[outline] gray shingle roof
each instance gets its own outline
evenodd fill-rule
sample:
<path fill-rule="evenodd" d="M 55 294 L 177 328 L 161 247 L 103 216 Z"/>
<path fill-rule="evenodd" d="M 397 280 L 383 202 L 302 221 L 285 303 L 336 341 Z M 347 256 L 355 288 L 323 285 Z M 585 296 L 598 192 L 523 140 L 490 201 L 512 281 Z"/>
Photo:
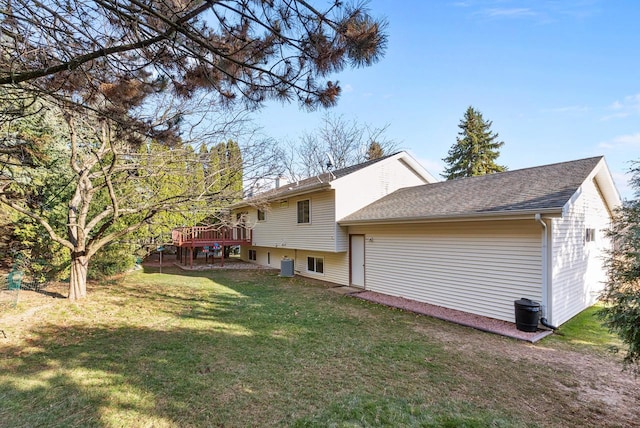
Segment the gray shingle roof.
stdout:
<path fill-rule="evenodd" d="M 259 200 L 263 201 L 284 198 L 294 194 L 299 194 L 313 191 L 326 186 L 332 181 L 345 176 L 395 155 L 399 153 L 392 154 L 337 170 L 325 173 L 296 182 L 288 183 L 277 188 L 268 190 L 235 205 L 242 206 L 250 203 L 254 200 Z"/>
<path fill-rule="evenodd" d="M 538 210 L 542 212 L 560 211 L 594 169 L 602 157 L 594 157 L 585 159 L 517 170 L 475 177 L 463 178 L 401 189 L 343 218 L 340 223 L 374 222 L 445 218 L 452 217 L 470 217 L 482 215 L 514 214 L 520 212 Z"/>

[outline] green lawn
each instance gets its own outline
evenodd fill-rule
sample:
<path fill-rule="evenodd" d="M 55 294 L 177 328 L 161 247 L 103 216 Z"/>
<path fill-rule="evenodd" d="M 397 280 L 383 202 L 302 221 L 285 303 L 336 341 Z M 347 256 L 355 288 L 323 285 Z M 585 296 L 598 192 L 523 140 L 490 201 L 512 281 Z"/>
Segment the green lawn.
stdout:
<path fill-rule="evenodd" d="M 163 275 L 152 271 L 132 273 L 122 280 L 92 287 L 88 300 L 77 304 L 50 298 L 36 308 L 36 302 L 21 302 L 16 309 L 7 309 L 0 320 L 7 336 L 0 344 L 0 425 L 15 427 L 56 426 L 115 427 L 261 426 L 334 427 L 387 426 L 435 426 L 468 427 L 625 425 L 625 418 L 611 414 L 606 402 L 582 396 L 579 387 L 586 382 L 593 391 L 611 387 L 595 373 L 584 379 L 583 367 L 574 367 L 572 360 L 576 352 L 589 353 L 583 346 L 575 349 L 568 342 L 531 345 L 347 297 L 330 292 L 327 287 L 296 278 L 279 278 L 276 274 L 248 271 L 190 274 L 165 268 Z M 619 364 L 617 357 L 594 352 L 592 357 L 614 368 Z M 545 361 L 549 351 L 554 351 L 554 361 Z"/>
<path fill-rule="evenodd" d="M 577 315 L 568 322 L 564 324 L 557 330 L 557 334 L 545 340 L 549 343 L 563 343 L 594 350 L 599 350 L 602 352 L 610 352 L 612 348 L 623 348 L 621 341 L 616 336 L 612 334 L 602 325 L 602 321 L 597 317 L 597 312 L 602 306 L 598 304 L 587 309 Z"/>

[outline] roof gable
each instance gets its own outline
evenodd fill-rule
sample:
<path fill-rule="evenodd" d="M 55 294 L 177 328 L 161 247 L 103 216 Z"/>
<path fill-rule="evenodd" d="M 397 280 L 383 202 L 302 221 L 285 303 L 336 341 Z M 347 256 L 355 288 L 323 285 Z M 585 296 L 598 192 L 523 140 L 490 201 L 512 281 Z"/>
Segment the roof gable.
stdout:
<path fill-rule="evenodd" d="M 422 176 L 425 182 L 436 181 L 423 167 L 414 160 L 405 152 L 398 152 L 392 154 L 358 164 L 325 173 L 319 175 L 295 182 L 288 183 L 280 187 L 271 189 L 237 203 L 234 207 L 240 207 L 250 205 L 254 203 L 277 200 L 330 188 L 332 187 L 332 182 L 357 172 L 373 165 L 395 157 L 404 161 L 405 166 L 410 169 L 417 175 Z"/>
<path fill-rule="evenodd" d="M 342 219 L 339 223 L 381 222 L 436 219 L 490 215 L 518 214 L 527 212 L 560 213 L 565 206 L 587 178 L 592 177 L 595 167 L 603 160 L 602 156 L 585 159 L 486 175 L 459 179 L 401 189 L 377 201 Z"/>

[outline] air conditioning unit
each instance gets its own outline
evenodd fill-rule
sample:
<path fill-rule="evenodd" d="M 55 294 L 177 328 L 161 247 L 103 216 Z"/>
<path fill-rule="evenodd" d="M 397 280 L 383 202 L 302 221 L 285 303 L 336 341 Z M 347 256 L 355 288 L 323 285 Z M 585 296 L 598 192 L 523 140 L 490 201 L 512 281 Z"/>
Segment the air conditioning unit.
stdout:
<path fill-rule="evenodd" d="M 281 260 L 281 269 L 280 276 L 283 277 L 293 277 L 294 275 L 294 260 L 292 260 L 288 258 L 285 258 Z"/>

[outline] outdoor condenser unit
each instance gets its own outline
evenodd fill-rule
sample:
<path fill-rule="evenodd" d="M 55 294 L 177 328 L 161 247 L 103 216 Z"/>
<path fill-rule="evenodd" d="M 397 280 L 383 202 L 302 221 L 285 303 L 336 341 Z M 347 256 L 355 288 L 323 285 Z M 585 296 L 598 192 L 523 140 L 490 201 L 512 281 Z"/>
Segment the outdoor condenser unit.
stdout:
<path fill-rule="evenodd" d="M 280 276 L 283 277 L 293 277 L 294 275 L 294 260 L 286 258 L 285 258 L 281 260 L 281 269 Z"/>

